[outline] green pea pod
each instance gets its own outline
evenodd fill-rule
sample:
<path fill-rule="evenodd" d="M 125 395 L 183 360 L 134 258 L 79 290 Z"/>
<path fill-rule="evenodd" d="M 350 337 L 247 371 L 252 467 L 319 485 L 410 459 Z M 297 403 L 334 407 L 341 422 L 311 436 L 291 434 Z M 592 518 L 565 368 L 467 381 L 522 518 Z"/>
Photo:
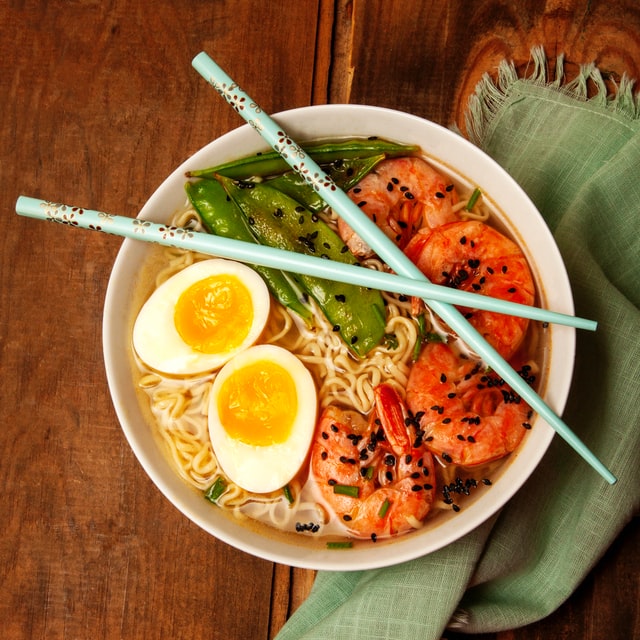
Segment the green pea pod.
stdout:
<path fill-rule="evenodd" d="M 240 209 L 229 197 L 220 183 L 213 180 L 202 180 L 192 183 L 186 183 L 185 188 L 190 201 L 199 214 L 207 230 L 214 235 L 256 243 L 257 241 Z M 283 271 L 276 269 L 255 265 L 250 265 L 264 280 L 273 296 L 281 303 L 295 312 L 308 322 L 312 319 L 312 313 L 309 307 L 302 302 L 298 293 Z"/>
<path fill-rule="evenodd" d="M 218 180 L 241 209 L 260 243 L 285 250 L 313 255 L 344 263 L 354 264 L 358 262 L 337 234 L 315 214 L 290 197 L 265 183 L 240 182 L 219 175 Z M 302 289 L 315 299 L 328 320 L 355 354 L 362 357 L 381 342 L 385 331 L 385 310 L 384 301 L 380 292 L 372 289 L 299 274 L 294 276 Z"/>
<path fill-rule="evenodd" d="M 405 145 L 377 138 L 377 137 L 362 139 L 349 139 L 337 142 L 327 142 L 303 144 L 303 149 L 319 164 L 326 164 L 339 160 L 381 155 L 392 157 L 408 155 L 419 151 L 419 147 L 415 145 Z M 277 151 L 267 151 L 205 169 L 188 172 L 189 177 L 206 177 L 211 178 L 217 174 L 232 178 L 245 180 L 254 177 L 265 177 L 279 174 L 289 170 L 289 166 Z"/>
<path fill-rule="evenodd" d="M 337 160 L 328 165 L 322 166 L 326 173 L 330 176 L 337 186 L 346 191 L 350 189 L 375 168 L 375 166 L 385 158 L 384 154 L 362 158 L 353 158 Z M 289 171 L 267 181 L 267 184 L 281 191 L 305 206 L 309 210 L 317 213 L 328 206 L 315 189 L 297 172 Z"/>

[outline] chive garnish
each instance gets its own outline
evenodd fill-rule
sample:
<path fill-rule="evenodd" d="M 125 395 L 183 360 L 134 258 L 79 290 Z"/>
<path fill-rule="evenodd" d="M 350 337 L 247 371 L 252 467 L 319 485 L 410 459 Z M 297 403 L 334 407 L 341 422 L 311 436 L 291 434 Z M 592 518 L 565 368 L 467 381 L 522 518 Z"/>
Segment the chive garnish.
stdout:
<path fill-rule="evenodd" d="M 222 477 L 218 477 L 208 490 L 205 492 L 204 497 L 211 502 L 215 504 L 226 488 L 226 483 Z"/>
<path fill-rule="evenodd" d="M 336 484 L 332 487 L 335 494 L 347 495 L 355 498 L 359 498 L 359 487 L 351 485 L 344 485 Z"/>
<path fill-rule="evenodd" d="M 471 211 L 472 210 L 481 194 L 481 192 L 479 188 L 475 188 L 465 207 L 466 212 L 467 211 Z"/>
<path fill-rule="evenodd" d="M 417 325 L 417 336 L 416 341 L 414 345 L 412 356 L 412 360 L 415 362 L 418 358 L 420 354 L 425 336 L 426 322 L 424 314 L 420 314 L 416 319 Z"/>
<path fill-rule="evenodd" d="M 286 499 L 290 504 L 293 504 L 294 500 L 289 486 L 288 484 L 283 487 L 283 492 Z"/>
<path fill-rule="evenodd" d="M 349 549 L 353 546 L 351 541 L 331 541 L 327 543 L 327 549 Z"/>
<path fill-rule="evenodd" d="M 365 476 L 364 474 L 365 479 L 370 480 L 373 478 L 374 470 L 375 469 L 371 466 L 370 466 L 366 468 Z"/>
<path fill-rule="evenodd" d="M 388 499 L 385 499 L 385 500 L 381 506 L 381 507 L 378 514 L 380 518 L 383 518 L 386 514 L 389 508 L 391 503 Z"/>

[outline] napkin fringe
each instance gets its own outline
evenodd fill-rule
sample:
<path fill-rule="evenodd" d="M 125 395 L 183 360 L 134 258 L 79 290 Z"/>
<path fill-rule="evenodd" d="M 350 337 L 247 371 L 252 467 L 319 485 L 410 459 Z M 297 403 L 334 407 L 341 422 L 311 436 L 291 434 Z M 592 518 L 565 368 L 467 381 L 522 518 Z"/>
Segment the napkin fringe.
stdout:
<path fill-rule="evenodd" d="M 569 82 L 565 82 L 564 71 L 564 54 L 557 56 L 554 77 L 550 78 L 546 55 L 543 47 L 539 46 L 531 49 L 532 70 L 524 77 L 520 77 L 512 61 L 503 60 L 499 65 L 495 79 L 489 73 L 485 73 L 476 87 L 475 93 L 470 97 L 465 119 L 467 135 L 474 144 L 479 145 L 484 138 L 493 119 L 508 99 L 510 89 L 518 81 L 544 87 L 550 87 L 572 98 L 596 105 L 632 119 L 640 119 L 640 96 L 634 92 L 634 80 L 623 74 L 618 85 L 614 81 L 614 92 L 610 93 L 601 72 L 593 62 L 581 65 L 577 76 Z M 589 96 L 588 91 L 591 85 L 595 85 L 596 91 L 595 95 Z"/>

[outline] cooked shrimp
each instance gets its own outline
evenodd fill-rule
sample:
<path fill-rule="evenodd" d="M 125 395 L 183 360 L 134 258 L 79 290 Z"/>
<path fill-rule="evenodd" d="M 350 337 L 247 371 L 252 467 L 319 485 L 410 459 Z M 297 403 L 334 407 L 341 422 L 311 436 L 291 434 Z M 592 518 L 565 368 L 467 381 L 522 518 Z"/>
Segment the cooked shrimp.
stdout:
<path fill-rule="evenodd" d="M 373 539 L 405 532 L 418 527 L 429 512 L 435 496 L 435 479 L 433 458 L 416 432 L 416 425 L 409 420 L 404 404 L 393 387 L 383 384 L 375 388 L 375 413 L 370 421 L 357 412 L 345 410 L 333 405 L 326 408 L 319 422 L 311 453 L 311 466 L 313 477 L 328 508 L 338 516 L 353 536 Z"/>
<path fill-rule="evenodd" d="M 402 249 L 417 230 L 424 225 L 434 227 L 459 219 L 452 207 L 459 201 L 454 185 L 421 158 L 415 157 L 402 157 L 382 161 L 376 168 L 348 192 L 349 197 Z M 338 223 L 338 232 L 353 254 L 360 257 L 370 257 L 374 253 L 365 242 L 350 228 L 348 224 L 340 219 Z"/>
<path fill-rule="evenodd" d="M 432 282 L 519 303 L 530 305 L 534 302 L 535 292 L 533 278 L 525 257 L 518 245 L 496 230 L 481 221 L 466 221 L 450 223 L 433 229 L 424 229 L 413 235 L 404 252 Z M 498 352 L 507 360 L 513 356 L 523 340 L 529 323 L 526 319 L 483 310 L 461 309 L 469 321 Z"/>
<path fill-rule="evenodd" d="M 471 466 L 496 460 L 515 450 L 530 425 L 531 408 L 507 384 L 494 373 L 486 372 L 480 363 L 459 355 L 447 344 L 434 342 L 426 345 L 411 370 L 407 387 L 407 405 L 424 431 L 424 439 L 429 450 L 447 463 Z M 534 381 L 530 369 L 525 364 L 519 372 L 529 382 Z"/>

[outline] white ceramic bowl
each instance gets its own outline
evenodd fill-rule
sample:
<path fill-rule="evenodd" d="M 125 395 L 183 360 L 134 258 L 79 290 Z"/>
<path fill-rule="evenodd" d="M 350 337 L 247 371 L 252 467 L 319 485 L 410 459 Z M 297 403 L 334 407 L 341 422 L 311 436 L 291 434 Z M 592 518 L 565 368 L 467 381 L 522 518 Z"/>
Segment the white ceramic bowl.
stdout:
<path fill-rule="evenodd" d="M 268 560 L 299 567 L 330 570 L 360 570 L 400 563 L 434 551 L 457 540 L 487 519 L 506 503 L 528 478 L 544 454 L 553 436 L 553 431 L 543 420 L 536 418 L 520 449 L 492 480 L 493 485 L 478 491 L 466 501 L 462 511 L 438 518 L 436 524 L 390 541 L 357 545 L 348 551 L 311 548 L 258 533 L 229 519 L 186 484 L 171 467 L 153 435 L 139 404 L 130 363 L 132 307 L 137 275 L 149 250 L 148 245 L 126 239 L 119 253 L 110 279 L 105 302 L 103 336 L 107 378 L 116 412 L 129 444 L 146 472 L 161 491 L 184 515 L 217 538 L 241 550 Z M 544 306 L 565 313 L 573 313 L 572 293 L 563 263 L 550 231 L 527 196 L 502 168 L 477 148 L 455 133 L 423 119 L 397 111 L 360 105 L 326 105 L 296 109 L 273 116 L 295 140 L 301 141 L 322 138 L 374 135 L 400 142 L 419 144 L 432 161 L 488 194 L 496 209 L 495 213 L 525 245 L 526 254 L 539 285 Z M 215 140 L 196 153 L 172 173 L 148 200 L 139 217 L 159 222 L 167 222 L 172 213 L 185 203 L 184 178 L 186 170 L 207 167 L 265 149 L 265 144 L 251 127 L 244 125 Z M 568 395 L 574 363 L 575 329 L 554 325 L 549 328 L 552 346 L 541 394 L 556 412 L 562 412 Z"/>

